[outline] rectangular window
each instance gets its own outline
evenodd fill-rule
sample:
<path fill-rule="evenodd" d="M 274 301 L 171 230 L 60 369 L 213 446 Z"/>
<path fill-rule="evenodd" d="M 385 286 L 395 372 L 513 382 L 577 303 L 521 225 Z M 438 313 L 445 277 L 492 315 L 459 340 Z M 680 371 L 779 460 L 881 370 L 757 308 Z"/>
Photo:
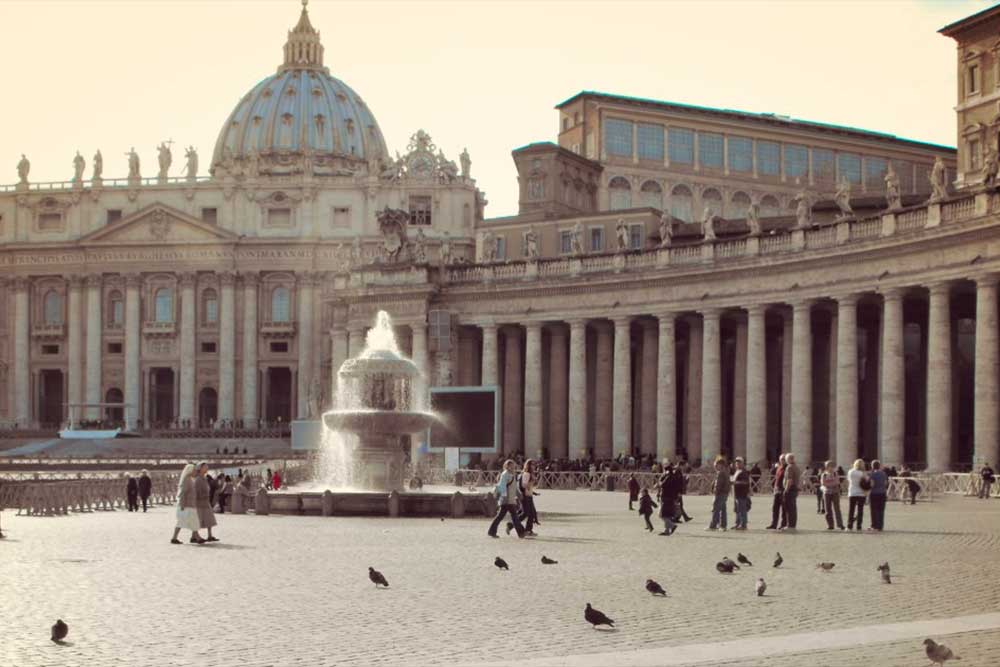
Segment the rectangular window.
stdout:
<path fill-rule="evenodd" d="M 58 213 L 40 213 L 38 216 L 38 229 L 41 231 L 61 231 L 63 226 L 62 222 L 63 220 L 62 214 Z"/>
<path fill-rule="evenodd" d="M 111 302 L 111 323 L 121 325 L 124 321 L 124 302 L 120 299 L 116 299 Z"/>
<path fill-rule="evenodd" d="M 273 353 L 287 353 L 289 348 L 287 342 L 270 342 L 270 351 Z"/>
<path fill-rule="evenodd" d="M 214 225 L 217 224 L 217 208 L 211 207 L 213 208 L 202 208 L 201 213 L 202 221 L 206 223 Z"/>
<path fill-rule="evenodd" d="M 560 244 L 560 254 L 570 254 L 572 251 L 572 231 L 568 230 L 560 232 L 559 238 Z"/>
<path fill-rule="evenodd" d="M 972 139 L 968 141 L 969 153 L 968 164 L 970 172 L 972 171 L 980 169 L 980 143 L 978 139 Z"/>
<path fill-rule="evenodd" d="M 592 227 L 590 230 L 590 239 L 589 248 L 590 252 L 601 252 L 604 248 L 604 229 L 601 227 Z M 568 252 L 571 250 L 567 249 L 562 252 Z"/>
<path fill-rule="evenodd" d="M 629 248 L 635 250 L 642 249 L 644 245 L 644 226 L 641 224 L 634 224 L 629 226 L 628 230 L 629 234 Z"/>
<path fill-rule="evenodd" d="M 929 178 L 932 166 L 928 164 L 917 164 L 915 168 L 915 173 L 914 188 L 917 193 L 928 193 L 931 189 Z"/>
<path fill-rule="evenodd" d="M 506 240 L 507 241 L 506 237 L 502 236 L 496 236 L 496 261 L 505 261 L 507 258 L 506 248 L 507 246 Z"/>
<path fill-rule="evenodd" d="M 292 225 L 291 209 L 285 208 L 274 208 L 268 210 L 267 223 L 267 227 L 284 228 L 290 228 Z"/>
<path fill-rule="evenodd" d="M 668 133 L 668 150 L 670 163 L 693 164 L 694 156 L 694 131 L 687 129 L 670 127 Z"/>
<path fill-rule="evenodd" d="M 118 221 L 122 218 L 122 210 L 118 209 L 109 209 L 106 213 L 106 224 L 112 224 Z"/>
<path fill-rule="evenodd" d="M 912 192 L 914 183 L 913 178 L 913 164 L 904 160 L 893 160 L 892 164 L 899 180 L 901 193 L 906 194 Z"/>
<path fill-rule="evenodd" d="M 612 118 L 606 118 L 604 125 L 605 150 L 608 155 L 631 157 L 633 152 L 632 142 L 633 122 Z"/>
<path fill-rule="evenodd" d="M 836 174 L 835 161 L 835 155 L 833 151 L 828 149 L 813 148 L 812 153 L 814 176 L 816 181 L 834 182 Z"/>
<path fill-rule="evenodd" d="M 885 159 L 873 157 L 865 157 L 865 183 L 867 188 L 880 188 L 884 187 L 884 176 L 887 170 L 887 163 Z"/>
<path fill-rule="evenodd" d="M 979 92 L 979 67 L 976 63 L 968 67 L 967 74 L 967 94 L 971 95 Z"/>
<path fill-rule="evenodd" d="M 201 342 L 201 353 L 216 353 L 217 349 L 217 345 L 216 342 Z"/>
<path fill-rule="evenodd" d="M 699 142 L 699 162 L 701 167 L 722 169 L 723 165 L 723 135 L 714 133 L 699 132 L 698 138 Z"/>
<path fill-rule="evenodd" d="M 640 123 L 637 128 L 638 152 L 638 156 L 640 160 L 650 160 L 662 162 L 664 158 L 664 141 L 663 126 L 656 124 L 650 124 Z"/>
<path fill-rule="evenodd" d="M 748 173 L 753 171 L 753 141 L 751 138 L 735 136 L 728 137 L 728 161 L 730 170 L 736 172 Z"/>
<path fill-rule="evenodd" d="M 108 350 L 107 350 L 109 354 L 123 354 L 123 343 L 117 342 L 112 342 L 108 344 Z"/>
<path fill-rule="evenodd" d="M 351 224 L 350 208 L 346 207 L 334 207 L 333 212 L 333 227 L 338 228 L 349 228 Z"/>
<path fill-rule="evenodd" d="M 780 147 L 778 143 L 766 141 L 757 141 L 757 167 L 758 175 L 769 176 L 777 176 L 780 172 Z"/>
<path fill-rule="evenodd" d="M 804 146 L 791 144 L 785 144 L 783 148 L 786 177 L 793 179 L 802 177 L 803 181 L 808 180 L 809 162 L 808 149 Z"/>
<path fill-rule="evenodd" d="M 209 298 L 204 301 L 205 309 L 205 319 L 207 323 L 214 323 L 218 322 L 218 300 L 214 298 Z"/>
<path fill-rule="evenodd" d="M 414 225 L 431 225 L 432 221 L 432 198 L 428 195 L 410 195 L 408 200 L 409 202 L 409 211 L 410 217 L 409 224 Z"/>
<path fill-rule="evenodd" d="M 59 345 L 49 344 L 42 344 L 41 347 L 41 353 L 47 355 L 58 355 L 60 347 Z"/>
<path fill-rule="evenodd" d="M 428 333 L 431 350 L 437 352 L 448 352 L 451 348 L 451 329 L 450 312 L 445 310 L 432 310 L 428 312 Z"/>
<path fill-rule="evenodd" d="M 861 161 L 858 155 L 846 153 L 839 153 L 837 157 L 839 176 L 838 180 L 846 178 L 852 184 L 861 184 Z"/>

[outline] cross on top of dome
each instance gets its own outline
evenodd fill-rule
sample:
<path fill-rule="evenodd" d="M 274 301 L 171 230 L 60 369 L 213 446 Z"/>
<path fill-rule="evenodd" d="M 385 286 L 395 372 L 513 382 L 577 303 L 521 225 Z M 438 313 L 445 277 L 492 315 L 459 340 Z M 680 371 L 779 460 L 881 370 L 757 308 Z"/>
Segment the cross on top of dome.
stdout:
<path fill-rule="evenodd" d="M 325 70 L 323 63 L 324 48 L 320 41 L 320 33 L 313 28 L 309 19 L 307 7 L 309 0 L 302 0 L 302 9 L 299 20 L 295 27 L 288 32 L 288 38 L 284 47 L 284 63 L 279 69 L 279 73 L 291 69 L 310 69 Z"/>

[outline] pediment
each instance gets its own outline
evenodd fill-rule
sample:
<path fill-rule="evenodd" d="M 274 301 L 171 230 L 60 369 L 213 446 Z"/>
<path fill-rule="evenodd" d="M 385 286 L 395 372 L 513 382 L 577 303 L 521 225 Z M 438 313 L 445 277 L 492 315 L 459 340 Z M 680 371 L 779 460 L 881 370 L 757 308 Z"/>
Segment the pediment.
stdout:
<path fill-rule="evenodd" d="M 163 244 L 182 244 L 227 241 L 234 241 L 239 237 L 231 232 L 213 225 L 166 205 L 154 203 L 111 224 L 90 233 L 80 238 L 80 244 L 133 244 L 140 243 Z"/>

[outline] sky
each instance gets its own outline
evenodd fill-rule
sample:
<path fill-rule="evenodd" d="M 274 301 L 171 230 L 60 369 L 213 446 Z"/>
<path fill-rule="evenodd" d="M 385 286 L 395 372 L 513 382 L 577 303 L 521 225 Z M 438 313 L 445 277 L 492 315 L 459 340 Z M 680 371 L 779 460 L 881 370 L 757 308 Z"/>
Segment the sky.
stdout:
<path fill-rule="evenodd" d="M 942 26 L 988 7 L 990 2 L 963 0 L 943 2 L 790 0 L 782 2 L 575 0 L 455 0 L 448 2 L 310 0 L 310 18 L 321 34 L 330 73 L 353 88 L 375 114 L 390 150 L 403 152 L 412 133 L 424 128 L 451 160 L 467 147 L 472 160 L 472 174 L 489 199 L 488 218 L 517 211 L 517 181 L 510 150 L 535 141 L 557 141 L 558 115 L 553 106 L 583 89 L 755 112 L 764 112 L 891 133 L 898 136 L 955 146 L 955 42 L 936 33 Z M 155 175 L 156 147 L 163 139 L 175 141 L 172 175 L 182 175 L 184 145 L 196 145 L 206 170 L 219 131 L 238 99 L 280 65 L 287 32 L 298 20 L 301 0 L 0 0 L 0 184 L 14 183 L 21 152 L 31 160 L 31 181 L 70 180 L 77 149 L 89 163 L 96 149 L 103 151 L 105 179 L 127 175 L 127 150 L 134 145 L 142 159 L 144 176 Z"/>

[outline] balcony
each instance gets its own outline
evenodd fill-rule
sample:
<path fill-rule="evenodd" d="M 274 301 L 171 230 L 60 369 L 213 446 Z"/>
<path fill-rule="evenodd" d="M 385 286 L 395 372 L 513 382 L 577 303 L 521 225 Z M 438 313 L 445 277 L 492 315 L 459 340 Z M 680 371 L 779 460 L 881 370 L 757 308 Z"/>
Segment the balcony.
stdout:
<path fill-rule="evenodd" d="M 147 321 L 142 324 L 142 335 L 148 338 L 163 338 L 174 337 L 176 334 L 176 323 L 171 321 L 169 322 Z"/>
<path fill-rule="evenodd" d="M 266 321 L 261 324 L 260 333 L 262 337 L 276 339 L 289 339 L 295 337 L 296 327 L 296 323 L 291 321 L 280 322 L 278 321 Z"/>
<path fill-rule="evenodd" d="M 59 340 L 65 338 L 66 332 L 66 325 L 61 323 L 59 324 L 35 324 L 32 328 L 31 337 L 35 339 L 48 340 Z"/>

